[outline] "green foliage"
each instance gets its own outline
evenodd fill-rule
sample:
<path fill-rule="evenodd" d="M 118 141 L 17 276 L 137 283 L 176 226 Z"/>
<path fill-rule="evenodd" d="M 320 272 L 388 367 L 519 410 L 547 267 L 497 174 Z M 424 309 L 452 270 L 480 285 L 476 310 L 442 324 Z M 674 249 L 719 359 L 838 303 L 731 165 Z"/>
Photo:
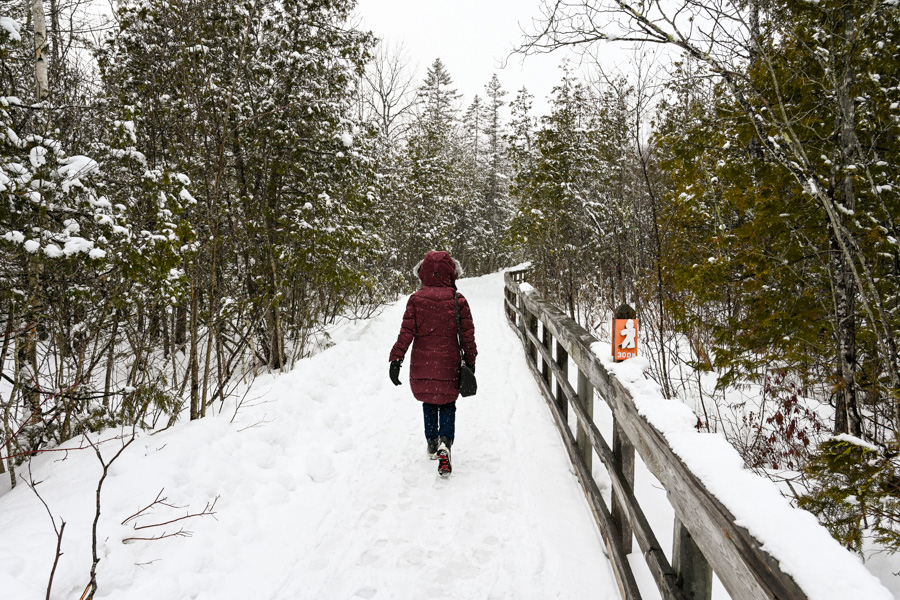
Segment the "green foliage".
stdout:
<path fill-rule="evenodd" d="M 302 354 L 303 339 L 319 320 L 331 317 L 373 285 L 370 267 L 380 242 L 371 232 L 378 226 L 369 211 L 373 198 L 372 171 L 358 127 L 349 117 L 351 86 L 368 55 L 370 36 L 343 26 L 354 4 L 344 0 L 321 0 L 313 2 L 244 2 L 225 6 L 212 2 L 183 2 L 179 0 L 144 0 L 121 5 L 120 30 L 98 55 L 108 94 L 123 105 L 135 107 L 138 135 L 137 144 L 153 169 L 172 166 L 194 183 L 196 201 L 185 207 L 184 217 L 198 233 L 183 266 L 194 293 L 203 293 L 201 321 L 216 329 L 226 313 L 250 318 L 236 328 L 253 328 L 263 321 L 259 343 L 268 365 L 279 368 L 285 360 L 284 338 L 298 339 L 297 353 Z"/>
<path fill-rule="evenodd" d="M 815 514 L 823 525 L 827 527 L 834 537 L 847 547 L 857 552 L 862 552 L 867 529 L 872 531 L 875 542 L 893 552 L 900 551 L 900 463 L 897 459 L 897 445 L 888 450 L 876 450 L 848 436 L 841 436 L 824 441 L 804 469 L 811 482 L 810 491 L 798 499 L 799 506 Z"/>
<path fill-rule="evenodd" d="M 228 3 L 137 0 L 118 4 L 117 25 L 95 51 L 99 74 L 64 52 L 81 44 L 75 29 L 84 7 L 50 8 L 72 12 L 68 32 L 53 25 L 48 50 L 52 96 L 40 107 L 26 105 L 34 77 L 28 5 L 0 2 L 24 27 L 0 27 L 0 58 L 4 65 L 0 103 L 0 310 L 6 328 L 0 370 L 15 386 L 0 408 L 7 433 L 29 423 L 11 446 L 24 453 L 84 431 L 124 424 L 154 425 L 161 416 L 176 419 L 189 392 L 193 417 L 226 393 L 229 382 L 249 352 L 275 368 L 303 354 L 306 337 L 338 314 L 383 302 L 374 264 L 383 251 L 379 215 L 371 212 L 376 190 L 365 130 L 350 117 L 352 87 L 368 55 L 372 36 L 346 26 L 355 2 L 345 0 Z"/>
<path fill-rule="evenodd" d="M 898 355 L 879 339 L 898 330 L 898 257 L 896 217 L 900 208 L 895 169 L 897 153 L 897 61 L 886 59 L 900 51 L 900 21 L 896 10 L 880 5 L 790 2 L 762 9 L 759 59 L 747 64 L 741 98 L 690 60 L 681 64 L 660 112 L 654 139 L 669 181 L 661 217 L 675 228 L 665 252 L 673 290 L 668 307 L 683 332 L 705 331 L 712 341 L 711 364 L 722 373 L 721 386 L 757 376 L 771 365 L 788 369 L 798 382 L 824 382 L 835 403 L 850 386 L 869 420 L 869 433 L 878 440 L 897 427 L 896 396 L 891 377 Z M 857 273 L 872 275 L 873 289 L 858 286 L 847 258 L 837 245 L 834 221 L 823 208 L 822 194 L 832 203 Z M 796 161 L 809 161 L 808 173 L 797 178 Z M 775 159 L 778 148 L 796 160 Z"/>
<path fill-rule="evenodd" d="M 714 341 L 714 366 L 722 371 L 721 386 L 755 374 L 773 360 L 802 374 L 810 367 L 810 351 L 827 352 L 827 331 L 823 331 L 831 309 L 819 286 L 827 283 L 827 242 L 824 216 L 816 210 L 810 198 L 793 187 L 787 172 L 763 160 L 754 147 L 752 133 L 719 87 L 692 90 L 683 88 L 676 103 L 664 106 L 655 141 L 662 150 L 662 166 L 670 180 L 661 217 L 678 228 L 665 253 L 675 289 L 689 293 L 689 304 L 681 298 L 669 308 L 685 329 L 701 323 L 711 328 Z"/>

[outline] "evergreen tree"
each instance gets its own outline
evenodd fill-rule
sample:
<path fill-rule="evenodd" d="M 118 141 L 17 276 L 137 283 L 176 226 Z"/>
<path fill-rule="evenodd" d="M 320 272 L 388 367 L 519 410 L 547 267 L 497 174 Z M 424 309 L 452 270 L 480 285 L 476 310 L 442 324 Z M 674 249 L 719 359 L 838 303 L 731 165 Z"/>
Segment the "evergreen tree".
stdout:
<path fill-rule="evenodd" d="M 487 175 L 484 193 L 487 225 L 491 238 L 496 241 L 507 239 L 508 224 L 511 220 L 513 212 L 509 196 L 510 176 L 509 163 L 505 146 L 506 132 L 500 111 L 505 104 L 503 97 L 507 94 L 495 73 L 485 88 L 488 101 L 485 110 L 485 134 L 487 138 L 487 157 L 486 161 Z M 490 258 L 487 268 L 493 270 L 511 262 L 511 253 L 508 245 L 501 245 Z"/>
<path fill-rule="evenodd" d="M 0 354 L 0 374 L 14 384 L 2 410 L 6 454 L 20 458 L 46 444 L 60 442 L 76 434 L 111 423 L 140 423 L 155 402 L 120 389 L 146 385 L 142 366 L 147 357 L 146 330 L 139 319 L 131 340 L 136 352 L 129 364 L 132 369 L 114 391 L 109 376 L 115 366 L 113 351 L 120 323 L 135 316 L 147 302 L 167 304 L 182 294 L 183 279 L 177 267 L 195 233 L 182 217 L 190 197 L 189 184 L 167 169 L 148 169 L 144 155 L 134 149 L 134 123 L 127 108 L 93 117 L 90 128 L 71 114 L 38 106 L 17 118 L 12 115 L 26 106 L 6 95 L 0 114 L 0 188 L 6 200 L 0 205 L 0 304 L 7 331 Z M 18 27 L 0 29 L 0 58 L 6 59 L 22 41 Z M 35 74 L 9 69 L 6 93 L 30 86 Z M 59 94 L 64 99 L 83 91 L 83 81 L 78 88 Z M 47 71 L 55 75 L 67 71 L 61 65 Z M 52 100 L 56 80 L 47 75 Z M 104 363 L 107 377 L 96 377 Z"/>
<path fill-rule="evenodd" d="M 706 305 L 720 299 L 725 310 L 717 319 L 717 364 L 736 377 L 752 376 L 773 362 L 805 383 L 829 379 L 836 409 L 835 432 L 864 433 L 866 412 L 873 416 L 867 431 L 877 440 L 885 422 L 895 422 L 895 401 L 891 399 L 891 359 L 885 362 L 885 342 L 890 348 L 893 293 L 889 291 L 897 272 L 893 239 L 896 196 L 893 188 L 892 155 L 895 123 L 882 117 L 891 111 L 885 91 L 898 76 L 897 67 L 876 59 L 874 50 L 897 38 L 897 19 L 890 13 L 873 16 L 825 5 L 812 7 L 797 3 L 784 5 L 761 15 L 762 39 L 758 51 L 767 57 L 767 65 L 752 65 L 747 74 L 762 99 L 778 99 L 780 112 L 790 121 L 790 130 L 772 128 L 773 135 L 762 141 L 773 147 L 763 154 L 758 130 L 729 88 L 716 87 L 712 101 L 701 107 L 685 95 L 669 110 L 660 142 L 669 149 L 674 185 L 672 204 L 680 222 L 693 225 L 694 248 L 685 247 L 679 283 Z M 803 155 L 811 174 L 800 188 L 793 167 L 774 156 L 783 145 Z M 865 21 L 872 18 L 881 25 L 875 38 L 857 29 L 853 46 L 845 36 L 847 19 Z M 850 108 L 845 101 L 848 94 L 861 104 Z M 832 373 L 821 371 L 824 364 L 832 365 Z M 873 299 L 885 310 L 874 309 Z M 718 288 L 728 295 L 710 293 Z"/>
<path fill-rule="evenodd" d="M 399 245 L 402 253 L 402 263 L 410 268 L 429 250 L 441 248 L 456 252 L 460 238 L 456 225 L 463 203 L 459 190 L 462 149 L 457 103 L 459 96 L 452 87 L 452 79 L 440 59 L 436 59 L 429 68 L 419 92 L 419 115 L 412 129 L 404 159 L 404 169 L 402 209 L 398 213 L 406 220 L 404 233 Z"/>
<path fill-rule="evenodd" d="M 595 255 L 585 211 L 586 203 L 590 198 L 589 185 L 596 171 L 594 147 L 597 132 L 594 128 L 593 102 L 585 86 L 565 70 L 562 82 L 554 88 L 550 115 L 543 119 L 542 126 L 534 138 L 534 163 L 516 175 L 516 190 L 518 210 L 513 221 L 513 229 L 535 265 L 535 279 L 542 288 L 566 307 L 571 315 L 575 315 L 578 296 L 585 267 L 592 263 Z"/>

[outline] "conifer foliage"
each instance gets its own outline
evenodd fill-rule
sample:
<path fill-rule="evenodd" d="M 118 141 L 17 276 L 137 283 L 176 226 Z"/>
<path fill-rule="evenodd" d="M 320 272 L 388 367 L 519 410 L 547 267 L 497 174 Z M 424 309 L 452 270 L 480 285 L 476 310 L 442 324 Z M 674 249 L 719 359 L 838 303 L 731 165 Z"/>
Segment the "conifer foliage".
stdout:
<path fill-rule="evenodd" d="M 806 465 L 810 495 L 806 496 L 798 477 L 798 492 L 840 539 L 860 550 L 860 523 L 868 521 L 880 542 L 896 549 L 900 520 L 885 498 L 895 489 L 897 440 L 900 430 L 900 359 L 897 348 L 898 316 L 898 192 L 896 180 L 900 35 L 900 16 L 893 2 L 848 2 L 716 3 L 676 2 L 667 9 L 675 20 L 662 18 L 655 4 L 601 1 L 548 3 L 547 19 L 521 50 L 535 52 L 615 40 L 654 42 L 679 48 L 684 56 L 671 74 L 654 120 L 651 153 L 641 153 L 641 162 L 658 175 L 644 178 L 653 233 L 637 256 L 654 249 L 661 313 L 689 344 L 695 368 L 716 371 L 720 388 L 754 381 L 763 392 L 776 380 L 805 402 L 778 403 L 768 415 L 752 413 L 727 434 L 742 438 L 741 426 L 755 422 L 754 445 L 739 444 L 750 466 L 779 469 L 784 460 L 755 460 L 785 454 L 792 468 Z M 835 483 L 864 481 L 873 500 L 835 495 Z M 563 297 L 592 279 L 582 275 L 569 284 L 559 277 Z M 721 416 L 705 412 L 701 428 L 728 425 Z M 813 440 L 796 433 L 818 430 L 819 414 L 828 414 L 828 424 Z M 823 442 L 827 431 L 846 436 L 845 445 Z M 560 215 L 541 226 L 545 233 L 567 221 Z M 852 470 L 848 464 L 864 459 L 873 470 Z M 544 206 L 533 206 L 527 219 L 536 223 Z M 566 191 L 583 189 L 570 177 Z M 666 369 L 657 374 L 665 385 Z"/>
<path fill-rule="evenodd" d="M 0 55 L 6 67 L 0 116 L 0 185 L 4 200 L 0 205 L 0 307 L 4 328 L 0 369 L 13 388 L 2 400 L 2 466 L 7 466 L 79 432 L 120 424 L 147 426 L 171 423 L 181 414 L 198 419 L 230 392 L 238 378 L 257 373 L 260 368 L 283 369 L 312 350 L 326 321 L 371 305 L 380 245 L 370 208 L 375 195 L 365 128 L 351 116 L 353 87 L 369 55 L 371 37 L 346 25 L 354 3 L 341 0 L 227 3 L 138 0 L 119 5 L 116 26 L 95 51 L 97 70 L 78 70 L 75 58 L 50 50 L 50 91 L 46 99 L 27 97 L 35 78 L 32 62 L 11 58 L 27 55 L 32 36 L 15 13 L 0 22 Z M 59 14 L 51 14 L 51 50 L 62 48 L 78 34 L 58 28 Z M 65 100 L 78 97 L 85 109 L 75 112 Z"/>
<path fill-rule="evenodd" d="M 444 248 L 451 252 L 470 274 L 484 273 L 508 264 L 514 251 L 506 234 L 512 210 L 507 190 L 509 178 L 504 142 L 503 89 L 496 75 L 486 87 L 487 102 L 477 95 L 463 113 L 460 106 L 461 99 L 443 62 L 438 58 L 430 65 L 417 93 L 414 117 L 404 135 L 395 141 L 390 152 L 382 155 L 379 166 L 385 215 L 391 215 L 385 229 L 393 256 L 392 263 L 400 273 L 407 273 L 429 249 Z"/>

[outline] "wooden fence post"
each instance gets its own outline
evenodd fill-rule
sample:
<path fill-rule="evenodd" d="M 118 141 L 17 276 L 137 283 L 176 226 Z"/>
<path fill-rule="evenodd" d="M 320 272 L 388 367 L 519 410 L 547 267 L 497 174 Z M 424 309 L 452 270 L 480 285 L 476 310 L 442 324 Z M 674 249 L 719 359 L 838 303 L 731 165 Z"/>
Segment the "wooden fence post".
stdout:
<path fill-rule="evenodd" d="M 519 288 L 517 295 L 517 300 L 519 309 L 518 320 L 518 326 L 521 336 L 527 347 L 527 339 L 525 335 L 526 327 L 525 323 L 527 312 L 522 291 Z"/>
<path fill-rule="evenodd" d="M 543 324 L 542 329 L 541 341 L 544 348 L 552 352 L 551 340 L 551 336 L 549 331 L 545 324 Z M 549 361 L 543 358 L 541 359 L 541 371 L 543 379 L 550 385 L 551 379 Z"/>
<path fill-rule="evenodd" d="M 690 600 L 710 600 L 712 593 L 712 569 L 690 534 L 688 530 L 676 515 L 674 524 L 673 557 L 673 567 L 679 584 L 686 598 Z"/>
<path fill-rule="evenodd" d="M 578 376 L 577 391 L 578 400 L 591 420 L 593 419 L 593 403 L 594 389 L 592 385 L 581 369 L 579 368 Z M 585 429 L 579 419 L 577 427 L 576 440 L 589 473 L 592 472 L 592 445 Z"/>
<path fill-rule="evenodd" d="M 539 363 L 538 362 L 541 357 L 536 345 L 529 338 L 525 338 L 528 342 L 528 354 L 531 361 L 538 367 Z M 527 325 L 528 329 L 534 336 L 536 339 L 538 331 L 538 319 L 536 315 L 527 312 Z"/>
<path fill-rule="evenodd" d="M 558 340 L 555 345 L 556 347 L 556 362 L 562 374 L 563 378 L 567 378 L 568 370 L 568 353 Z M 561 383 L 558 379 L 555 388 L 557 402 L 564 418 L 568 417 L 568 402 L 563 390 Z"/>
<path fill-rule="evenodd" d="M 614 420 L 613 439 L 613 467 L 619 470 L 629 491 L 633 491 L 634 483 L 635 449 L 619 425 Z M 623 500 L 617 494 L 613 492 L 611 512 L 613 519 L 619 530 L 623 551 L 627 554 L 632 551 L 632 541 L 633 531 L 626 513 Z"/>

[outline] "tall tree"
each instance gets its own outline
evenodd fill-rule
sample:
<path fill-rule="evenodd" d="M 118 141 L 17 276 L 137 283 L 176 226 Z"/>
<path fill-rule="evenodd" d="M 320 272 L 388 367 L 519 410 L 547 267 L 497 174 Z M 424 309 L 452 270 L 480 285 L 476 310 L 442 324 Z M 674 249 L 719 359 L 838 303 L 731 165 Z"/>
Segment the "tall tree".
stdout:
<path fill-rule="evenodd" d="M 875 396 L 884 398 L 894 430 L 900 423 L 900 379 L 892 287 L 897 278 L 898 248 L 891 240 L 896 239 L 894 176 L 886 153 L 893 149 L 891 115 L 896 115 L 897 103 L 887 100 L 897 76 L 896 62 L 884 61 L 897 47 L 898 14 L 885 3 L 799 2 L 754 6 L 748 13 L 743 2 L 709 5 L 686 2 L 672 9 L 686 21 L 661 21 L 654 4 L 556 2 L 540 32 L 525 43 L 525 51 L 539 51 L 609 39 L 648 41 L 676 45 L 715 74 L 740 113 L 763 159 L 788 175 L 794 197 L 811 199 L 830 236 L 827 274 L 833 314 L 832 359 L 837 384 L 835 431 L 861 432 L 857 406 L 861 371 L 859 345 L 865 339 L 873 352 L 875 371 L 866 375 Z M 706 27 L 681 27 L 695 16 L 709 23 Z M 593 17 L 602 12 L 611 16 L 601 28 Z M 865 332 L 857 315 L 864 317 Z"/>

